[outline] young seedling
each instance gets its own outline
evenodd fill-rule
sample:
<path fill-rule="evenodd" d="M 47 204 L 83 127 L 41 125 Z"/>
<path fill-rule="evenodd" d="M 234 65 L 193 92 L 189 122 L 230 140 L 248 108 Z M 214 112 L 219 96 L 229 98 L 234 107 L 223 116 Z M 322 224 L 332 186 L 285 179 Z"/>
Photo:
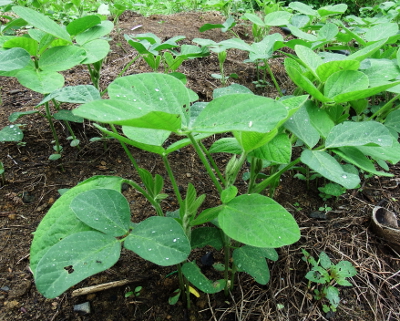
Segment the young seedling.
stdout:
<path fill-rule="evenodd" d="M 315 260 L 306 250 L 302 249 L 303 256 L 303 260 L 310 264 L 312 268 L 305 276 L 309 281 L 309 290 L 311 287 L 311 282 L 318 284 L 314 290 L 314 298 L 318 301 L 322 301 L 322 308 L 325 313 L 331 312 L 335 312 L 340 302 L 340 298 L 338 286 L 353 286 L 346 278 L 355 276 L 357 272 L 353 265 L 348 261 L 341 261 L 336 264 L 333 264 L 328 256 L 324 251 L 320 253 L 318 261 Z M 328 300 L 329 304 L 324 303 L 324 299 Z"/>

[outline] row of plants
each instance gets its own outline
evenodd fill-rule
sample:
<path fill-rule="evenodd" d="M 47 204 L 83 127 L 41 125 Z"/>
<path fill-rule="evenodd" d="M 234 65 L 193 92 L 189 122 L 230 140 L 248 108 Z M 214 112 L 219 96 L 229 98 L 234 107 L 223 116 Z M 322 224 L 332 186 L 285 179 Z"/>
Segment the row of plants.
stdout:
<path fill-rule="evenodd" d="M 262 285 L 271 279 L 266 259 L 277 261 L 277 248 L 297 242 L 300 237 L 300 229 L 291 214 L 272 198 L 282 175 L 289 171 L 299 171 L 308 181 L 313 174 L 330 181 L 331 186 L 347 189 L 357 188 L 364 173 L 390 176 L 388 163 L 396 164 L 400 159 L 398 100 L 400 80 L 397 15 L 362 18 L 351 16 L 338 19 L 347 9 L 346 5 L 326 6 L 316 10 L 299 2 L 291 2 L 288 10 L 275 11 L 264 15 L 245 14 L 244 18 L 252 23 L 255 42 L 250 44 L 237 37 L 217 43 L 209 39 L 192 39 L 201 46 L 177 44 L 185 37 L 177 36 L 163 43 L 156 35 L 148 34 L 124 36 L 129 44 L 138 51 L 137 59 L 143 58 L 155 72 L 119 77 L 106 88 L 108 98 L 104 100 L 98 85 L 102 62 L 110 49 L 105 38 L 112 29 L 112 23 L 96 15 L 89 15 L 70 21 L 64 29 L 48 17 L 28 8 L 18 6 L 11 8 L 20 19 L 18 25 L 33 25 L 24 36 L 1 36 L 0 69 L 3 76 L 16 77 L 22 85 L 45 96 L 40 104 L 54 134 L 56 153 L 50 158 L 61 159 L 61 150 L 52 120 L 75 121 L 91 120 L 104 137 L 118 139 L 141 180 L 140 182 L 114 176 L 95 176 L 70 189 L 56 201 L 37 228 L 31 248 L 31 265 L 38 291 L 52 299 L 87 277 L 110 268 L 118 261 L 122 246 L 149 261 L 162 266 L 176 265 L 180 286 L 170 299 L 173 304 L 181 295 L 189 307 L 191 290 L 195 287 L 205 293 L 228 292 L 234 287 L 236 272 L 246 272 Z M 228 84 L 222 67 L 231 48 L 248 51 L 248 62 L 257 64 L 262 79 L 270 78 L 280 95 L 274 99 L 256 95 L 247 88 L 236 84 L 216 89 L 211 102 L 199 102 L 197 94 L 185 86 L 185 76 L 176 72 L 183 61 L 216 53 L 221 67 L 220 82 Z M 194 148 L 219 196 L 220 205 L 204 209 L 205 195 L 199 195 L 194 185 L 188 184 L 185 194 L 179 189 L 169 159 L 170 154 L 189 144 Z M 335 310 L 338 304 L 338 293 L 331 289 L 334 284 L 349 285 L 344 279 L 355 275 L 355 270 L 343 263 L 337 269 L 323 256 L 322 268 L 338 277 L 328 277 L 305 252 L 306 258 L 315 268 L 313 281 L 328 285 L 315 294 L 318 299 L 326 298 L 331 302 L 323 309 Z M 158 155 L 162 160 L 179 206 L 175 212 L 165 212 L 162 207 L 164 178 L 139 167 L 128 145 Z M 192 250 L 208 245 L 224 252 L 224 263 L 214 267 L 223 272 L 221 280 L 209 280 L 190 257 Z M 131 222 L 129 203 L 121 192 L 121 184 L 127 184 L 141 193 L 153 207 L 157 215 L 138 222 Z M 277 54 L 286 55 L 284 66 L 288 76 L 298 88 L 292 95 L 284 95 L 267 62 Z M 61 72 L 80 64 L 87 65 L 94 85 L 65 86 Z M 1 141 L 20 141 L 23 134 L 19 125 L 9 125 L 0 132 Z M 228 153 L 233 155 L 224 169 L 218 167 L 213 157 L 213 153 Z M 295 38 L 288 41 L 279 34 L 268 34 L 272 26 L 287 27 Z M 226 32 L 232 29 L 236 21 L 230 16 L 223 25 L 203 25 L 202 30 L 219 28 Z M 229 134 L 207 147 L 202 141 L 220 132 Z M 62 101 L 81 105 L 72 111 L 61 109 Z M 242 179 L 247 180 L 247 191 L 239 191 L 237 182 Z M 180 139 L 168 147 L 165 143 L 172 134 Z M 11 115 L 13 121 L 25 114 L 39 111 L 35 110 Z M 292 151 L 295 147 L 301 150 L 299 157 L 293 157 Z M 292 55 L 279 50 L 285 47 L 293 49 Z M 71 131 L 71 144 L 79 144 Z M 345 49 L 347 56 L 332 51 Z M 51 113 L 51 102 L 56 113 Z"/>

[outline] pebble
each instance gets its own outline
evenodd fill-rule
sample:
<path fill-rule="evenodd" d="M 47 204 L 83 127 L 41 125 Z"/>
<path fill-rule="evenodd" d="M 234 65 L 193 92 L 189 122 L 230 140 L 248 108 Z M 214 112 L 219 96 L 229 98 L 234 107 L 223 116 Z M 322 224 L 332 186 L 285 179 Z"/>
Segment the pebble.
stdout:
<path fill-rule="evenodd" d="M 190 178 L 193 176 L 189 173 L 186 173 L 186 175 L 189 179 Z"/>
<path fill-rule="evenodd" d="M 81 312 L 79 313 L 89 314 L 91 311 L 90 304 L 89 302 L 85 302 L 80 304 L 74 305 L 74 307 L 73 308 L 75 312 Z"/>

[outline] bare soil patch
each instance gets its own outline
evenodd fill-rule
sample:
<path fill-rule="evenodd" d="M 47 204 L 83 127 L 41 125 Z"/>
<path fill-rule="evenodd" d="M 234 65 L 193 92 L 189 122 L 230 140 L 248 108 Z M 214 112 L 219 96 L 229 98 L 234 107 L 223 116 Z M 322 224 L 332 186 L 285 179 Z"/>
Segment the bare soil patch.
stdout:
<path fill-rule="evenodd" d="M 267 286 L 260 286 L 245 274 L 240 274 L 232 296 L 201 294 L 200 298 L 192 297 L 193 311 L 186 311 L 181 303 L 171 307 L 167 302 L 169 296 L 178 286 L 177 276 L 165 277 L 174 271 L 174 267 L 163 268 L 145 261 L 129 251 L 123 251 L 119 262 L 111 269 L 87 279 L 56 299 L 45 299 L 36 289 L 29 268 L 29 250 L 33 233 L 44 215 L 59 196 L 58 189 L 73 187 L 79 182 L 94 175 L 114 175 L 138 179 L 118 142 L 110 141 L 105 148 L 102 142 L 89 142 L 90 138 L 99 135 L 89 123 L 73 125 L 75 131 L 83 143 L 81 149 L 71 148 L 65 138 L 69 135 L 61 123 L 55 123 L 64 149 L 62 162 L 50 162 L 47 157 L 52 153 L 52 136 L 47 122 L 37 113 L 20 119 L 25 126 L 24 147 L 13 143 L 0 143 L 0 159 L 5 165 L 6 184 L 0 188 L 0 320 L 9 321 L 20 320 L 55 321 L 78 320 L 120 321 L 127 320 L 277 320 L 351 320 L 355 321 L 400 320 L 400 255 L 387 245 L 370 230 L 370 217 L 374 206 L 383 200 L 385 206 L 394 212 L 398 211 L 400 168 L 392 165 L 393 178 L 372 177 L 363 181 L 362 188 L 355 190 L 336 200 L 323 201 L 318 195 L 317 188 L 323 181 L 312 181 L 309 188 L 290 173 L 284 175 L 275 199 L 294 215 L 302 230 L 302 238 L 298 243 L 278 250 L 280 258 L 277 262 L 270 262 L 271 280 Z M 211 12 L 205 13 L 190 12 L 167 16 L 158 15 L 145 17 L 132 13 L 124 14 L 116 31 L 112 35 L 112 51 L 105 62 L 101 83 L 103 90 L 137 53 L 123 39 L 123 34 L 152 32 L 163 40 L 178 35 L 187 36 L 183 43 L 190 43 L 194 37 L 208 38 L 218 42 L 232 37 L 216 29 L 201 34 L 197 29 L 205 23 L 220 23 L 225 20 L 219 14 Z M 322 312 L 320 303 L 315 301 L 304 276 L 310 269 L 302 259 L 301 247 L 316 256 L 323 250 L 329 255 L 334 263 L 347 259 L 357 268 L 358 274 L 350 280 L 354 287 L 340 287 L 341 302 L 335 315 L 327 315 Z M 206 193 L 209 207 L 216 203 L 215 192 L 194 151 L 188 147 L 171 155 L 171 162 L 176 170 L 178 183 L 185 189 L 191 181 L 200 193 Z M 187 61 L 177 70 L 188 76 L 188 87 L 196 91 L 203 102 L 212 99 L 212 91 L 221 84 L 209 75 L 219 72 L 217 56 L 213 54 L 206 58 Z M 20 86 L 15 79 L 0 77 L 3 103 L 0 112 L 0 128 L 9 124 L 8 117 L 12 112 L 32 110 L 42 97 Z M 225 66 L 226 74 L 236 72 L 240 77 L 234 82 L 247 86 L 257 94 L 276 97 L 274 87 L 256 88 L 252 82 L 257 79 L 255 67 L 242 62 L 247 58 L 243 52 L 230 50 Z M 139 193 L 129 189 L 124 192 L 132 207 L 132 221 L 139 221 L 155 213 Z M 139 164 L 155 174 L 166 175 L 162 160 L 155 155 L 131 148 Z M 129 284 L 89 295 L 72 297 L 72 290 L 87 286 L 126 279 L 131 280 Z M 88 71 L 81 66 L 65 73 L 67 85 L 90 84 Z M 289 92 L 293 87 L 284 71 L 281 58 L 271 59 L 271 66 L 282 88 Z M 126 71 L 125 75 L 152 71 L 139 59 Z M 308 215 L 326 204 L 333 208 L 324 220 L 312 218 Z M 74 311 L 74 306 L 88 301 L 92 310 L 86 314 Z M 245 26 L 237 26 L 236 30 L 246 40 L 251 41 L 250 30 Z M 176 200 L 170 196 L 163 204 L 165 210 L 176 210 Z M 125 298 L 125 294 L 139 285 L 143 287 L 140 296 Z M 222 167 L 227 161 L 227 155 L 217 155 L 216 160 Z M 208 249 L 194 252 L 192 259 L 199 259 Z M 216 261 L 222 260 L 222 253 L 214 253 Z M 171 192 L 173 188 L 167 183 L 165 193 Z M 209 139 L 205 144 L 211 144 L 214 139 Z"/>

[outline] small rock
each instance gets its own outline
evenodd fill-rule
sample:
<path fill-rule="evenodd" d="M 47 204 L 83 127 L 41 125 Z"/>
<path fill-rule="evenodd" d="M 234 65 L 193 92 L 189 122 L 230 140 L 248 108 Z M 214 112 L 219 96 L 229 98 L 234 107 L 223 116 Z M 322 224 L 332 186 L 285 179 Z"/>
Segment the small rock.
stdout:
<path fill-rule="evenodd" d="M 74 311 L 77 312 L 83 313 L 85 314 L 89 314 L 91 311 L 90 307 L 90 303 L 89 302 L 85 302 L 80 304 L 74 305 Z"/>
<path fill-rule="evenodd" d="M 310 212 L 309 217 L 323 220 L 327 220 L 328 218 L 325 212 L 316 211 L 311 213 Z"/>
<path fill-rule="evenodd" d="M 4 304 L 5 308 L 10 310 L 15 308 L 19 306 L 20 303 L 18 301 L 14 300 L 12 301 L 5 301 Z"/>
<path fill-rule="evenodd" d="M 189 173 L 186 173 L 186 175 L 189 179 L 190 178 L 193 176 Z"/>

